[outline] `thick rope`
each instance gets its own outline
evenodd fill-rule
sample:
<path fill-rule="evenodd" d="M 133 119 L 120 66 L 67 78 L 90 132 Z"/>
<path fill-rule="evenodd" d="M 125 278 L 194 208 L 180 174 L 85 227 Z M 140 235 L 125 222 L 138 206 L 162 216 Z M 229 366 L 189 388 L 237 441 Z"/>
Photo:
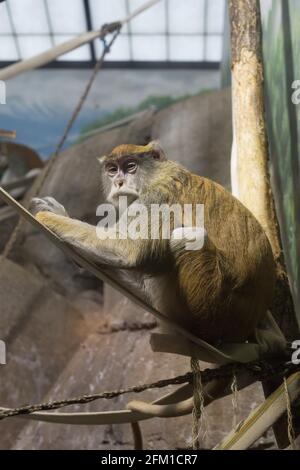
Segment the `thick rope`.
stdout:
<path fill-rule="evenodd" d="M 44 411 L 55 410 L 62 407 L 72 405 L 81 405 L 101 399 L 112 399 L 128 393 L 138 393 L 155 388 L 162 388 L 171 385 L 180 385 L 186 383 L 193 383 L 194 375 L 192 372 L 187 372 L 186 374 L 171 378 L 157 381 L 149 384 L 137 385 L 124 389 L 100 393 L 50 402 L 7 409 L 0 411 L 0 420 L 14 416 L 25 415 L 39 411 Z M 300 365 L 296 365 L 289 362 L 276 362 L 273 366 L 272 362 L 268 364 L 264 361 L 259 362 L 256 361 L 245 364 L 227 364 L 216 369 L 206 369 L 201 372 L 201 383 L 204 385 L 216 379 L 222 379 L 228 377 L 232 377 L 233 372 L 238 373 L 247 371 L 253 375 L 256 380 L 263 380 L 280 375 L 289 375 L 293 372 L 300 370 Z"/>
<path fill-rule="evenodd" d="M 207 433 L 207 423 L 205 411 L 205 404 L 204 400 L 203 387 L 201 377 L 201 371 L 199 362 L 196 358 L 191 358 L 191 367 L 193 375 L 193 398 L 194 404 L 192 414 L 193 421 L 192 422 L 192 447 L 195 451 L 201 447 L 205 447 L 205 441 Z"/>
<path fill-rule="evenodd" d="M 238 408 L 239 410 L 238 403 L 238 395 L 237 378 L 235 372 L 234 372 L 231 384 L 232 399 L 233 417 L 232 427 L 235 429 L 237 425 L 238 421 Z"/>
<path fill-rule="evenodd" d="M 41 190 L 43 185 L 52 169 L 73 125 L 79 114 L 97 75 L 98 72 L 101 68 L 104 62 L 105 57 L 110 51 L 110 49 L 120 32 L 122 24 L 119 22 L 103 25 L 100 38 L 104 44 L 103 51 L 99 59 L 96 63 L 89 80 L 66 126 L 62 136 L 59 141 L 53 154 L 49 160 L 45 168 L 37 178 L 31 188 L 28 192 L 22 204 L 27 208 L 29 205 L 32 198 L 38 196 Z M 24 220 L 20 217 L 16 226 L 5 246 L 2 254 L 4 258 L 7 258 L 18 240 L 24 224 Z M 105 39 L 106 35 L 114 33 L 110 41 L 106 44 Z"/>
<path fill-rule="evenodd" d="M 10 417 L 21 415 L 27 415 L 35 412 L 59 409 L 66 406 L 78 404 L 86 404 L 99 399 L 111 399 L 129 393 L 139 393 L 149 389 L 162 388 L 171 385 L 180 385 L 186 383 L 193 383 L 194 377 L 193 371 L 188 373 L 168 379 L 161 380 L 148 384 L 144 384 L 114 391 L 109 391 L 56 401 L 45 403 L 24 406 L 10 409 L 0 410 L 0 420 Z M 287 376 L 300 369 L 300 365 L 295 365 L 289 362 L 277 362 L 268 364 L 264 361 L 259 362 L 255 361 L 244 364 L 227 364 L 215 369 L 206 369 L 201 372 L 201 382 L 203 386 L 215 379 L 219 379 L 232 377 L 234 371 L 237 374 L 247 371 L 253 375 L 256 380 L 264 380 L 273 376 L 285 375 Z"/>
<path fill-rule="evenodd" d="M 286 378 L 285 376 L 283 380 L 284 388 L 284 392 L 286 400 L 287 418 L 287 429 L 288 437 L 290 444 L 292 450 L 296 450 L 295 441 L 295 432 L 293 426 L 293 418 L 291 404 L 288 388 Z"/>
<path fill-rule="evenodd" d="M 87 404 L 99 399 L 112 399 L 128 393 L 139 393 L 149 389 L 162 388 L 171 385 L 180 385 L 184 383 L 192 382 L 192 373 L 187 373 L 187 374 L 168 379 L 161 380 L 150 384 L 139 385 L 114 391 L 106 391 L 101 393 L 91 394 L 64 400 L 62 400 L 39 404 L 24 406 L 12 409 L 7 409 L 0 411 L 0 420 L 10 417 L 21 415 L 26 415 L 40 411 L 55 410 L 67 406 L 77 404 Z"/>

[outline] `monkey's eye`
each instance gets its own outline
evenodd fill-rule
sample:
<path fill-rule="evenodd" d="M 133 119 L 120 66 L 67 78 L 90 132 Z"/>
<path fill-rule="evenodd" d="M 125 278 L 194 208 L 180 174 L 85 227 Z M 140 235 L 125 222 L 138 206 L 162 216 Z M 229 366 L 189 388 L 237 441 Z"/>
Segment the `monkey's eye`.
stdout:
<path fill-rule="evenodd" d="M 135 161 L 131 161 L 126 164 L 125 171 L 129 173 L 133 173 L 135 172 L 137 167 L 137 163 Z"/>
<path fill-rule="evenodd" d="M 113 176 L 116 175 L 116 174 L 118 170 L 117 166 L 113 165 L 111 165 L 107 167 L 106 170 L 109 176 Z"/>

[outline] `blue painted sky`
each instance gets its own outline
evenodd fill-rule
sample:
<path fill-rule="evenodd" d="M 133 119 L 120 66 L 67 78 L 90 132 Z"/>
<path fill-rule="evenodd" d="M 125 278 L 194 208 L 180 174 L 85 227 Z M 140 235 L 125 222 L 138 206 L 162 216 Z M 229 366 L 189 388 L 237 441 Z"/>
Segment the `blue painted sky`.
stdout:
<path fill-rule="evenodd" d="M 51 70 L 44 69 L 37 71 L 33 71 L 7 81 L 6 86 L 6 105 L 0 105 L 0 128 L 18 131 L 16 141 L 31 146 L 46 158 L 52 153 L 61 136 L 70 116 L 82 93 L 91 74 L 91 70 Z M 218 71 L 180 70 L 103 70 L 98 75 L 86 101 L 70 134 L 71 140 L 67 144 L 73 143 L 82 128 L 88 124 L 120 108 L 134 108 L 149 96 L 171 96 L 176 97 L 196 93 L 203 89 L 209 89 L 218 88 L 220 76 Z"/>

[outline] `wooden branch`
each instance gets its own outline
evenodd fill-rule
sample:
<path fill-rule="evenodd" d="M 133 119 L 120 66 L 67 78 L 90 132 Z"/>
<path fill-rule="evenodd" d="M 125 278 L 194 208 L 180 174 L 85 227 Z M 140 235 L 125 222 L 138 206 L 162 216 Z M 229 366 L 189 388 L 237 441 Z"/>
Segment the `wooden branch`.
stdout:
<path fill-rule="evenodd" d="M 11 218 L 16 215 L 15 211 L 10 207 L 6 206 L 2 207 L 0 207 L 0 223 L 1 223 Z"/>
<path fill-rule="evenodd" d="M 259 9 L 259 1 L 230 0 L 232 63 L 232 81 L 234 126 L 237 157 L 237 171 L 239 199 L 248 207 L 260 222 L 267 234 L 272 246 L 275 257 L 279 257 L 281 252 L 278 230 L 278 225 L 275 214 L 273 198 L 269 196 L 270 192 L 270 184 L 268 168 L 268 148 L 266 127 L 264 115 L 263 82 L 263 70 L 261 44 L 261 29 Z"/>
<path fill-rule="evenodd" d="M 270 241 L 276 262 L 278 282 L 276 288 L 274 308 L 272 312 L 288 340 L 293 339 L 297 333 L 298 329 L 281 246 L 280 233 L 272 192 L 268 167 L 268 143 L 265 117 L 263 84 L 262 41 L 259 1 L 230 0 L 232 64 L 232 84 L 234 127 L 235 140 L 237 156 L 237 179 L 239 198 L 245 206 L 249 208 L 263 227 Z"/>
<path fill-rule="evenodd" d="M 248 448 L 269 428 L 273 425 L 276 420 L 286 412 L 286 397 L 283 383 L 275 392 L 270 395 L 264 403 L 260 405 L 241 423 L 229 434 L 215 450 L 244 450 Z M 291 403 L 295 402 L 300 394 L 300 373 L 298 372 L 289 377 L 287 380 L 287 385 L 289 396 Z"/>
<path fill-rule="evenodd" d="M 0 137 L 11 138 L 16 138 L 16 131 L 12 131 L 3 129 L 0 129 Z"/>
<path fill-rule="evenodd" d="M 26 175 L 22 177 L 12 181 L 7 182 L 2 184 L 2 188 L 6 191 L 10 191 L 14 189 L 17 189 L 21 187 L 26 187 L 30 186 L 36 178 L 38 176 L 35 174 L 27 176 Z"/>

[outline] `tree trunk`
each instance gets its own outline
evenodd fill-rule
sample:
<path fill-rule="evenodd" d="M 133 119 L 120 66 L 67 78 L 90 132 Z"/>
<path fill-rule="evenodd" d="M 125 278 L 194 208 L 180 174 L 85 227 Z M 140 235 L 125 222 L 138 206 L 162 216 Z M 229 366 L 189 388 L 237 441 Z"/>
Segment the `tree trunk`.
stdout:
<path fill-rule="evenodd" d="M 262 52 L 262 36 L 259 0 L 229 0 L 229 7 L 231 27 L 232 71 L 232 95 L 235 144 L 237 159 L 237 183 L 239 199 L 255 216 L 263 227 L 271 244 L 276 264 L 277 278 L 272 312 L 281 329 L 288 340 L 295 339 L 299 330 L 297 323 L 290 289 L 287 276 L 280 237 L 280 233 L 270 181 L 268 162 L 268 142 L 265 115 L 263 82 L 264 78 Z M 279 447 L 285 447 L 288 443 L 286 431 L 286 421 L 281 420 L 273 427 Z M 281 380 L 263 382 L 264 393 L 268 395 L 280 384 Z"/>

